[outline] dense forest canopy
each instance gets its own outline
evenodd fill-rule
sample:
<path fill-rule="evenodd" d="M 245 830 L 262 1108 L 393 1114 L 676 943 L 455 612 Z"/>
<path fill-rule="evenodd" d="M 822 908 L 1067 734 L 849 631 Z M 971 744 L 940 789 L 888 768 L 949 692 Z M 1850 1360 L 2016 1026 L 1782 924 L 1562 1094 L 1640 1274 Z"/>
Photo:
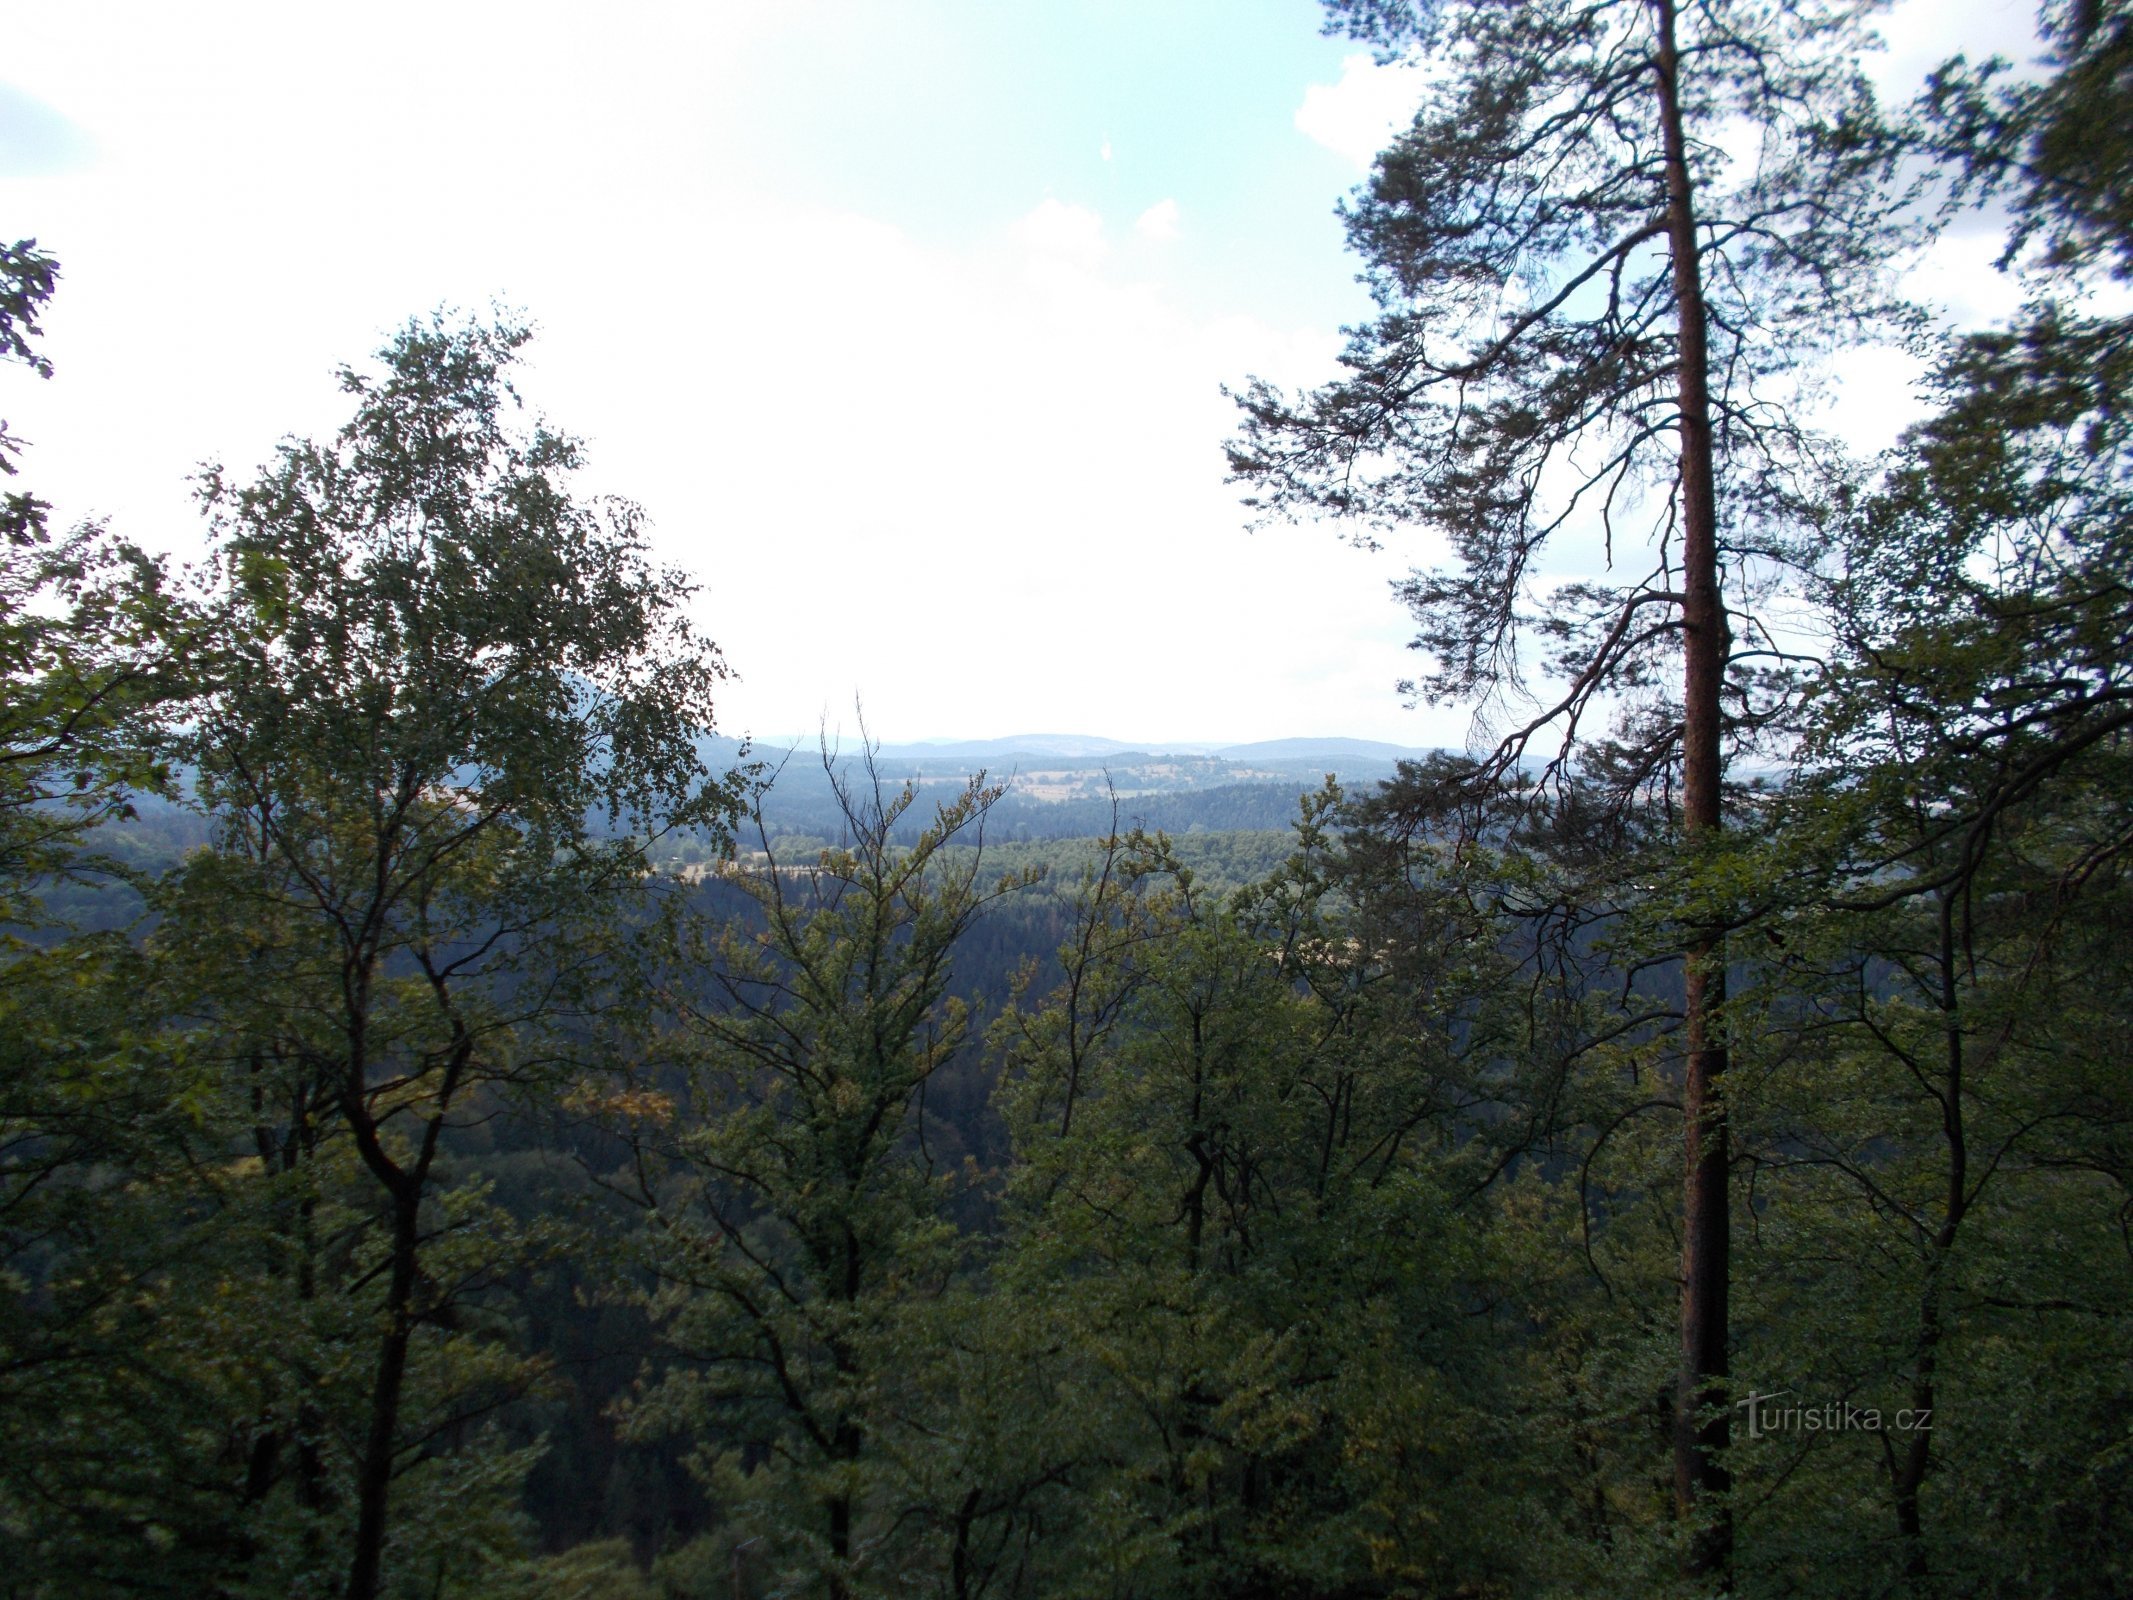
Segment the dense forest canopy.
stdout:
<path fill-rule="evenodd" d="M 2133 764 L 2132 5 L 2047 0 L 2041 70 L 1950 59 L 1910 106 L 1879 105 L 1856 63 L 1873 6 L 1824 0 L 1329 0 L 1329 27 L 1427 69 L 1422 106 L 1344 213 L 1378 308 L 1318 389 L 1245 383 L 1229 461 L 1260 506 L 1450 553 L 1402 586 L 1427 666 L 1414 692 L 1484 707 L 1481 747 L 1318 781 L 1295 751 L 1053 753 L 1018 789 L 956 757 L 804 749 L 768 765 L 715 732 L 727 671 L 630 503 L 584 490 L 584 446 L 519 404 L 520 321 L 429 315 L 341 374 L 343 424 L 198 484 L 212 555 L 182 574 L 97 524 L 60 531 L 33 487 L 9 487 L 0 529 L 0 1584 L 7 1596 L 690 1597 L 2113 1596 L 2133 1590 Z M 1814 432 L 1801 373 L 1869 335 L 1931 351 L 1930 414 L 1875 460 Z M 2004 326 L 1942 335 L 1888 286 L 1931 229 L 1983 206 L 2027 298 Z M 48 376 L 40 318 L 66 287 L 63 240 L 0 248 L 0 356 Z M 1610 577 L 1550 588 L 1543 549 L 1602 518 Z"/>

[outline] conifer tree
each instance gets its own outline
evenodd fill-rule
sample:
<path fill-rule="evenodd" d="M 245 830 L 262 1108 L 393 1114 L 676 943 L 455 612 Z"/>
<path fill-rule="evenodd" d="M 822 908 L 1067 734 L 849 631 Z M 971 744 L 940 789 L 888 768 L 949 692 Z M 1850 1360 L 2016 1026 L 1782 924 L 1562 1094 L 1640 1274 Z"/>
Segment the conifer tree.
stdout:
<path fill-rule="evenodd" d="M 1230 463 L 1265 514 L 1335 513 L 1373 533 L 1414 526 L 1444 539 L 1454 560 L 1401 585 L 1431 666 L 1416 691 L 1433 702 L 1480 696 L 1492 774 L 1514 772 L 1538 738 L 1561 739 L 1547 771 L 1558 777 L 1584 727 L 1611 703 L 1620 711 L 1613 765 L 1622 797 L 1663 799 L 1693 852 L 1712 848 L 1722 827 L 1727 759 L 1783 707 L 1788 645 L 1759 607 L 1801 558 L 1787 527 L 1814 443 L 1789 407 L 1799 366 L 1835 345 L 1906 325 L 1878 285 L 1905 233 L 1895 154 L 1860 69 L 1867 0 L 1329 0 L 1330 28 L 1430 63 L 1421 108 L 1344 214 L 1380 314 L 1350 334 L 1342 377 L 1302 397 L 1251 384 Z M 1714 1571 L 1727 1561 L 1728 1145 L 1720 1083 L 1725 1068 L 1723 919 L 1683 917 L 1686 1159 L 1676 1486 L 1685 1513 L 1707 1498 L 1690 1565 Z M 1605 575 L 1549 589 L 1539 567 L 1546 544 L 1583 538 Z"/>

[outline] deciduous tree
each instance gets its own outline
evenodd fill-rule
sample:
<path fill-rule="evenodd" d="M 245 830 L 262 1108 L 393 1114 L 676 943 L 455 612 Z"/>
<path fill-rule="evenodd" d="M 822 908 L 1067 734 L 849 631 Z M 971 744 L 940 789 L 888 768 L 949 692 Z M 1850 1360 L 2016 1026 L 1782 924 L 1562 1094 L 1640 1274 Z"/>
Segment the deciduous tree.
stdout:
<path fill-rule="evenodd" d="M 756 850 L 718 873 L 731 917 L 687 922 L 665 995 L 676 1023 L 670 1081 L 643 1080 L 606 1101 L 632 1135 L 633 1158 L 612 1181 L 643 1207 L 651 1227 L 647 1258 L 661 1285 L 653 1300 L 673 1362 L 636 1411 L 640 1429 L 685 1428 L 699 1436 L 698 1462 L 723 1498 L 754 1508 L 748 1526 L 765 1537 L 764 1561 L 839 1598 L 891 1586 L 921 1529 L 893 1491 L 893 1456 L 881 1439 L 920 1380 L 899 1355 L 959 1267 L 962 1249 L 946 1210 L 952 1188 L 968 1175 L 937 1165 L 925 1114 L 926 1085 L 969 1043 L 970 1009 L 949 990 L 955 946 L 991 901 L 1031 879 L 984 879 L 982 844 L 984 816 L 1001 791 L 974 777 L 912 837 L 898 827 L 921 802 L 917 788 L 886 789 L 870 757 L 852 775 L 826 761 L 846 826 L 843 840 L 800 861 L 783 860 L 757 812 Z"/>
<path fill-rule="evenodd" d="M 493 1113 L 495 1094 L 543 1080 L 563 1025 L 639 889 L 646 834 L 694 822 L 716 825 L 730 797 L 697 756 L 723 668 L 686 619 L 687 583 L 648 560 L 638 508 L 572 496 L 578 444 L 543 425 L 513 426 L 510 372 L 527 330 L 438 318 L 410 324 L 382 348 L 376 370 L 341 374 L 354 414 L 330 441 L 291 441 L 249 486 L 210 470 L 201 491 L 216 536 L 206 683 L 179 732 L 237 875 L 232 915 L 283 932 L 265 994 L 229 1048 L 238 1062 L 270 1052 L 288 1137 L 331 1130 L 366 1174 L 372 1219 L 349 1290 L 373 1286 L 371 1349 L 350 1469 L 354 1509 L 344 1600 L 372 1600 L 383 1583 L 394 1478 L 435 1453 L 436 1414 L 412 1437 L 403 1418 L 420 1342 L 448 1341 L 461 1318 L 440 1240 L 480 1211 L 478 1195 L 453 1189 L 445 1169 L 455 1125 Z"/>

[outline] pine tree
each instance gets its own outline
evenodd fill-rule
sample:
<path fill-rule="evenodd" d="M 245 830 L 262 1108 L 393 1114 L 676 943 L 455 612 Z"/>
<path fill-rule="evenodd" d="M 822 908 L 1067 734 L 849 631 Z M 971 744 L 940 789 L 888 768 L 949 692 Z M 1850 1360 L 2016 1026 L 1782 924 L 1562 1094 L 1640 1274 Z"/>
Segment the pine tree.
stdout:
<path fill-rule="evenodd" d="M 1907 326 L 1878 283 L 1907 236 L 1891 138 L 1858 67 L 1869 3 L 1636 0 L 1524 0 L 1438 4 L 1329 0 L 1332 27 L 1431 63 L 1422 108 L 1345 214 L 1380 315 L 1351 334 L 1341 379 L 1295 399 L 1254 382 L 1230 463 L 1268 515 L 1337 514 L 1374 531 L 1416 527 L 1445 539 L 1455 562 L 1401 585 L 1432 666 L 1417 691 L 1434 702 L 1481 695 L 1496 776 L 1516 770 L 1537 738 L 1562 740 L 1546 771 L 1559 778 L 1585 725 L 1611 701 L 1621 708 L 1613 767 L 1622 797 L 1664 799 L 1693 853 L 1714 847 L 1722 825 L 1728 754 L 1769 724 L 1785 703 L 1787 643 L 1758 608 L 1802 559 L 1787 525 L 1815 445 L 1788 406 L 1798 368 L 1831 346 Z M 1723 920 L 1684 918 L 1686 1170 L 1676 1486 L 1684 1513 L 1708 1499 L 1690 1565 L 1713 1571 L 1727 1562 L 1728 1141 L 1720 1085 L 1726 1063 Z M 1537 563 L 1550 539 L 1582 535 L 1631 574 L 1546 589 Z M 1520 653 L 1537 638 L 1545 654 L 1537 680 Z"/>

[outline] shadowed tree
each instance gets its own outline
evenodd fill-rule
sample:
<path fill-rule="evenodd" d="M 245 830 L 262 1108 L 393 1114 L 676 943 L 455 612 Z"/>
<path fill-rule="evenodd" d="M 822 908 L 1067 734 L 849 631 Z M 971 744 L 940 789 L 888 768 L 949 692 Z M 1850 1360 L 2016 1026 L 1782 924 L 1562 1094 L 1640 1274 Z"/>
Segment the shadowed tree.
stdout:
<path fill-rule="evenodd" d="M 800 1592 L 850 1600 L 898 1573 L 921 1526 L 896 1505 L 892 1454 L 881 1437 L 918 1380 L 908 1345 L 954 1277 L 962 1254 L 947 1208 L 959 1175 L 937 1167 L 926 1088 L 970 1043 L 970 1008 L 950 991 L 956 946 L 992 902 L 1036 880 L 1034 872 L 987 881 L 982 873 L 985 816 L 1002 792 L 975 776 L 903 844 L 898 827 L 921 801 L 915 785 L 888 791 L 869 751 L 854 777 L 824 755 L 843 826 L 841 843 L 800 862 L 783 860 L 757 809 L 757 851 L 716 874 L 730 916 L 713 924 L 685 917 L 669 988 L 681 1105 L 656 1082 L 634 1084 L 602 1102 L 621 1125 L 633 1157 L 607 1181 L 648 1216 L 647 1261 L 660 1286 L 651 1303 L 675 1362 L 633 1407 L 640 1432 L 686 1431 L 698 1440 L 693 1463 L 764 1541 L 754 1550 Z"/>
<path fill-rule="evenodd" d="M 180 611 L 164 593 L 159 563 L 87 524 L 56 540 L 48 530 L 48 505 L 31 493 L 10 491 L 0 498 L 0 909 L 9 920 L 35 921 L 38 913 L 19 899 L 20 886 L 61 866 L 95 823 L 125 810 L 126 787 L 153 785 L 159 774 L 131 735 L 145 707 L 183 692 L 183 674 L 173 669 L 182 652 Z M 54 368 L 33 342 L 42 335 L 38 319 L 57 287 L 59 264 L 31 239 L 0 246 L 0 359 L 50 379 Z M 15 477 L 24 443 L 0 418 L 0 476 Z"/>
<path fill-rule="evenodd" d="M 184 737 L 230 859 L 250 861 L 250 894 L 289 931 L 291 979 L 261 997 L 287 1014 L 278 1036 L 301 1039 L 318 1113 L 337 1125 L 373 1186 L 376 1250 L 355 1287 L 375 1285 L 375 1345 L 364 1415 L 351 1443 L 355 1533 L 342 1595 L 369 1600 L 381 1590 L 393 1478 L 437 1450 L 401 1421 L 418 1339 L 442 1340 L 456 1328 L 452 1284 L 429 1267 L 440 1238 L 466 1223 L 451 1213 L 442 1161 L 453 1127 L 487 1112 L 482 1089 L 539 1082 L 584 983 L 599 972 L 643 874 L 646 833 L 723 816 L 729 792 L 704 771 L 696 748 L 724 668 L 685 619 L 688 584 L 646 559 L 640 511 L 624 501 L 581 503 L 569 491 L 580 448 L 544 426 L 512 427 L 509 370 L 526 330 L 437 320 L 409 324 L 381 352 L 375 373 L 342 372 L 355 415 L 329 442 L 291 441 L 248 488 L 210 471 L 201 491 L 217 535 L 214 646 Z"/>
<path fill-rule="evenodd" d="M 1884 479 L 1840 525 L 1842 560 L 1827 592 L 1834 666 L 1809 720 L 1773 863 L 1758 869 L 1796 905 L 1794 949 L 1815 951 L 1851 983 L 1848 1001 L 1822 979 L 1817 1011 L 1860 1031 L 1884 1069 L 1847 1092 L 1881 1099 L 1852 1160 L 1828 1169 L 1896 1193 L 1913 1158 L 1933 1174 L 1905 1215 L 1915 1265 L 1899 1348 L 1912 1410 L 1931 1414 L 1948 1394 L 1977 1394 L 2040 1346 L 2060 1391 L 2095 1382 L 2098 1415 L 2123 1404 L 2111 1284 L 2120 1273 L 2127 1187 L 2121 961 L 2133 703 L 2133 318 L 2093 314 L 2081 291 L 2098 278 L 2133 276 L 2133 8 L 2118 0 L 2042 6 L 2050 75 L 2009 83 L 2002 63 L 1949 63 L 1931 85 L 1922 132 L 1954 166 L 1959 188 L 2005 200 L 2013 222 L 2002 264 L 2023 268 L 2033 296 L 2013 325 L 1956 340 L 1933 378 L 1938 410 L 1891 451 Z M 2000 1489 L 1983 1467 L 2002 1442 L 1958 1427 L 1913 1431 L 1885 1464 L 1905 1580 L 1922 1588 L 1981 1560 L 1965 1525 Z M 2077 1422 L 2045 1452 L 2055 1470 L 2023 1476 L 2022 1511 L 2047 1514 L 2063 1592 L 2108 1592 L 2123 1584 L 2111 1528 L 2124 1517 L 2124 1497 Z M 1812 1096 L 1809 1139 L 1830 1146 L 1846 1135 L 1835 1096 Z M 1928 1114 L 1892 1157 L 1888 1104 L 1909 1093 Z M 2118 1238 L 2100 1257 L 2077 1258 L 2067 1242 L 2095 1232 Z M 1815 977 L 1794 972 L 1791 987 L 1816 996 Z"/>

